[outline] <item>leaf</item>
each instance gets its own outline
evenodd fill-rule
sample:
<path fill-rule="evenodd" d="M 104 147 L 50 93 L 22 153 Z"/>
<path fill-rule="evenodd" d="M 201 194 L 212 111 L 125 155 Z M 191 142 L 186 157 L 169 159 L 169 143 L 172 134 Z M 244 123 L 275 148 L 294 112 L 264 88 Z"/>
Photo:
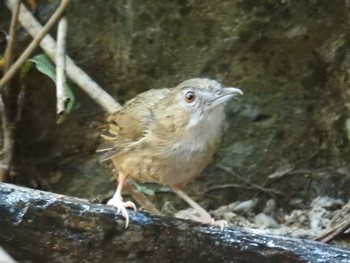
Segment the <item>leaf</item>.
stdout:
<path fill-rule="evenodd" d="M 141 184 L 134 183 L 138 191 L 139 191 L 147 195 L 151 196 L 155 195 L 155 191 L 152 189 L 144 185 L 139 185 Z"/>
<path fill-rule="evenodd" d="M 28 60 L 36 64 L 36 68 L 42 73 L 48 76 L 49 77 L 56 83 L 56 78 L 55 67 L 54 65 L 46 54 L 39 54 L 33 58 Z"/>
<path fill-rule="evenodd" d="M 28 75 L 29 72 L 33 66 L 33 62 L 27 60 L 23 65 L 20 70 L 20 76 L 21 80 Z"/>
<path fill-rule="evenodd" d="M 49 77 L 56 83 L 56 74 L 55 65 L 54 65 L 46 54 L 40 54 L 29 60 L 27 60 L 33 63 L 35 63 L 36 67 L 40 72 Z M 72 111 L 74 105 L 75 99 L 74 93 L 73 93 L 72 89 L 74 85 L 71 81 L 67 80 L 66 86 L 65 86 L 67 94 L 68 100 L 68 102 L 65 109 L 65 113 L 58 116 L 57 123 L 60 124 L 65 120 L 66 115 Z"/>
<path fill-rule="evenodd" d="M 5 60 L 3 56 L 1 54 L 0 56 L 0 70 L 2 71 L 4 69 L 5 65 Z"/>

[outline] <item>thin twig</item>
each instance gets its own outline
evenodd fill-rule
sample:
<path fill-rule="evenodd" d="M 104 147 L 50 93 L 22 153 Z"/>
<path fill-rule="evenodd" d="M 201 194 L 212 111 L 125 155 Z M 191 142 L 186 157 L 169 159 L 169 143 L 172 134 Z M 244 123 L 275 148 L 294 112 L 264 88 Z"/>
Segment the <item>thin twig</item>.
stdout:
<path fill-rule="evenodd" d="M 58 8 L 45 25 L 40 32 L 32 41 L 26 49 L 3 77 L 0 81 L 0 89 L 2 89 L 2 87 L 8 83 L 8 82 L 15 74 L 30 56 L 39 45 L 41 41 L 48 32 L 61 16 L 70 2 L 70 0 L 62 0 L 60 5 Z M 24 6 L 25 5 L 21 4 L 21 13 Z M 10 2 L 9 0 L 8 3 Z"/>
<path fill-rule="evenodd" d="M 21 1 L 22 0 L 17 0 L 12 10 L 12 15 L 9 33 L 9 39 L 8 37 L 7 47 L 4 54 L 5 66 L 4 72 L 6 73 L 9 69 L 12 63 L 13 57 L 13 50 L 14 44 L 16 41 L 16 31 L 18 23 L 18 19 Z"/>
<path fill-rule="evenodd" d="M 215 166 L 230 174 L 234 176 L 241 181 L 258 190 L 269 194 L 273 194 L 282 195 L 281 193 L 277 191 L 272 189 L 268 189 L 256 184 L 250 182 L 234 172 L 233 172 L 231 168 L 223 165 L 222 164 L 218 164 Z"/>
<path fill-rule="evenodd" d="M 256 190 L 256 188 L 252 186 L 247 186 L 239 184 L 235 184 L 229 183 L 231 184 L 216 185 L 205 190 L 204 193 L 206 194 L 213 191 L 218 190 L 233 188 L 241 188 L 249 190 Z"/>
<path fill-rule="evenodd" d="M 66 51 L 65 53 L 66 45 L 67 22 L 66 17 L 62 17 L 59 22 L 58 26 L 57 39 L 57 54 L 56 58 L 57 62 L 56 73 L 57 78 L 56 81 L 56 100 L 57 98 L 56 107 L 56 111 L 58 115 L 65 114 L 65 109 L 69 99 L 66 90 L 66 59 L 65 61 L 66 55 Z"/>
<path fill-rule="evenodd" d="M 315 238 L 315 240 L 320 242 L 327 243 L 331 242 L 333 240 L 338 236 L 342 234 L 347 230 L 350 229 L 350 219 L 344 221 L 329 231 L 324 234 L 320 236 Z"/>
<path fill-rule="evenodd" d="M 301 166 L 302 166 L 306 163 L 314 158 L 320 151 L 319 149 L 318 149 L 309 156 L 308 158 L 299 160 L 293 165 L 285 167 L 276 171 L 268 176 L 262 184 L 262 187 L 267 187 L 271 185 L 279 180 L 283 178 L 287 175 L 293 175 L 297 174 L 304 173 L 304 174 L 310 172 L 307 170 L 297 170 L 295 169 Z"/>
<path fill-rule="evenodd" d="M 330 227 L 328 228 L 332 227 L 331 229 L 315 238 L 315 240 L 326 243 L 328 243 L 335 239 L 338 236 L 344 233 L 349 229 L 350 229 L 350 217 L 349 219 L 350 211 L 350 201 L 345 205 L 343 206 L 341 210 L 337 212 L 337 213 L 328 224 Z"/>
<path fill-rule="evenodd" d="M 103 108 L 110 114 L 116 111 L 121 108 L 120 104 L 118 103 L 94 81 L 81 69 L 74 63 L 72 59 L 67 56 L 66 59 L 66 68 L 68 77 L 74 82 L 83 90 L 94 100 Z M 41 31 L 42 27 L 40 24 L 33 16 L 24 5 L 21 5 L 21 9 L 19 19 L 20 22 L 30 35 L 35 36 Z M 56 57 L 55 59 L 56 49 L 56 43 L 52 37 L 47 34 L 42 40 L 40 44 L 41 47 L 50 58 L 56 63 Z M 7 6 L 12 9 L 15 0 L 6 0 Z"/>
<path fill-rule="evenodd" d="M 4 99 L 8 91 L 8 86 L 2 90 L 0 85 L 0 116 L 2 124 L 3 141 L 2 150 L 2 163 L 0 169 L 0 182 L 5 181 L 8 175 L 11 168 L 13 156 L 14 149 L 13 140 L 13 125 L 8 117 L 8 113 Z M 18 22 L 19 12 L 21 0 L 17 0 L 15 4 L 12 9 L 12 15 L 7 46 L 5 51 L 4 60 L 5 58 L 4 74 L 7 74 L 11 66 L 13 58 L 13 48 L 16 41 L 16 31 Z"/>
<path fill-rule="evenodd" d="M 161 215 L 160 211 L 159 211 L 153 203 L 141 192 L 136 189 L 135 185 L 131 182 L 126 182 L 124 186 L 125 190 L 133 197 L 138 204 L 146 210 L 152 213 L 159 215 Z"/>
<path fill-rule="evenodd" d="M 263 184 L 264 187 L 269 185 L 284 177 L 284 176 L 294 174 L 303 173 L 307 172 L 305 170 L 301 170 L 297 171 L 295 169 L 301 166 L 312 159 L 318 154 L 320 150 L 317 150 L 311 154 L 308 158 L 299 160 L 298 162 L 293 165 L 276 171 L 268 176 L 266 180 Z"/>
<path fill-rule="evenodd" d="M 0 182 L 2 182 L 6 180 L 8 172 L 10 168 L 12 157 L 13 149 L 12 128 L 7 116 L 2 96 L 0 94 L 0 114 L 2 126 L 3 135 L 2 162 L 0 168 Z"/>

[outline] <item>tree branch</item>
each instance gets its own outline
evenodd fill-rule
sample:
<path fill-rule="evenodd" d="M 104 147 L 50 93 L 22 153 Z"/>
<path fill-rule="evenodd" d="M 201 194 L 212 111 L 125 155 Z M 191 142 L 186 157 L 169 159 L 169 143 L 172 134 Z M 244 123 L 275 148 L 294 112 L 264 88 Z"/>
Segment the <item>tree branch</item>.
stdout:
<path fill-rule="evenodd" d="M 39 45 L 41 41 L 48 32 L 61 16 L 70 2 L 69 0 L 62 0 L 60 5 L 53 15 L 51 17 L 49 20 L 42 29 L 39 34 L 38 33 L 26 49 L 17 60 L 10 68 L 3 77 L 0 81 L 0 88 L 1 90 L 3 86 L 7 84 L 10 79 L 11 79 L 24 63 L 30 56 Z M 21 9 L 26 7 L 22 4 L 21 4 Z M 21 10 L 20 14 L 20 18 L 19 19 L 21 20 Z M 13 6 L 10 7 L 13 8 Z"/>
<path fill-rule="evenodd" d="M 67 25 L 67 21 L 66 17 L 62 17 L 58 25 L 57 40 L 57 46 L 56 59 L 57 63 L 56 70 L 56 78 L 57 76 L 56 85 L 56 98 L 57 102 L 56 111 L 58 115 L 65 114 L 65 109 L 69 99 L 67 95 L 66 88 L 66 59 L 65 61 L 66 55 L 65 51 L 66 49 L 66 39 Z"/>
<path fill-rule="evenodd" d="M 131 221 L 128 229 L 124 228 L 125 224 L 124 219 L 116 213 L 116 209 L 99 204 L 92 204 L 85 200 L 16 186 L 0 182 L 0 243 L 3 248 L 18 261 L 45 262 L 158 262 L 229 262 L 242 263 L 255 262 L 264 263 L 268 262 L 285 263 L 315 262 L 320 263 L 348 263 L 350 258 L 350 251 L 318 242 L 263 234 L 258 232 L 226 227 L 222 232 L 217 228 L 183 220 L 165 217 L 153 216 L 143 212 L 129 212 Z"/>
<path fill-rule="evenodd" d="M 78 67 L 70 57 L 66 56 L 66 69 L 68 77 L 90 96 L 94 100 L 103 108 L 109 113 L 111 114 L 121 108 L 120 104 L 117 102 L 95 82 L 81 69 Z M 33 16 L 24 5 L 21 5 L 21 9 L 19 17 L 20 22 L 30 35 L 34 37 L 42 30 L 42 26 L 40 24 Z M 40 44 L 41 47 L 50 58 L 56 63 L 56 55 L 57 46 L 55 41 L 50 35 L 46 35 L 42 40 Z M 5 2 L 9 8 L 13 8 L 15 0 L 6 0 Z"/>

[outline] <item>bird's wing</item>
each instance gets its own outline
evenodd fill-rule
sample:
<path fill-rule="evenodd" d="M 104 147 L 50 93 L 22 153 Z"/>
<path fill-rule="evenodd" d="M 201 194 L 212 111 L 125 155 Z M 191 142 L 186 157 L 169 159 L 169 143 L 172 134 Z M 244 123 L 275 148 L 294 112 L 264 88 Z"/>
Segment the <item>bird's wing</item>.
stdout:
<path fill-rule="evenodd" d="M 108 133 L 100 135 L 106 140 L 97 150 L 97 152 L 104 152 L 100 159 L 103 161 L 107 160 L 113 157 L 123 150 L 131 144 L 136 142 L 143 138 L 150 125 L 154 122 L 154 116 L 152 110 L 160 100 L 162 100 L 170 90 L 165 88 L 164 89 L 150 90 L 140 94 L 126 103 L 123 108 L 112 115 L 108 118 L 109 125 L 109 129 Z"/>

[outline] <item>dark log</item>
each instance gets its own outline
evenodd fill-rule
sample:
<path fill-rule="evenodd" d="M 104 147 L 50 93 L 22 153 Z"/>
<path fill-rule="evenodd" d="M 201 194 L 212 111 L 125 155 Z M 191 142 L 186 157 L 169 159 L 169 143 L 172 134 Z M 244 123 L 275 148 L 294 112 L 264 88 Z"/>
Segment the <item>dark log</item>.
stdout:
<path fill-rule="evenodd" d="M 10 184 L 0 183 L 0 245 L 18 261 L 33 262 L 146 262 L 257 262 L 284 262 L 334 262 L 341 263 L 350 262 L 350 251 L 341 248 L 312 241 L 288 238 L 287 237 L 257 234 L 252 231 L 233 228 L 227 228 L 221 231 L 217 228 L 177 219 L 150 215 L 144 212 L 130 212 L 130 223 L 129 228 L 125 229 L 125 221 L 118 215 L 114 209 L 101 204 L 92 204 L 85 200 L 16 186 Z"/>

